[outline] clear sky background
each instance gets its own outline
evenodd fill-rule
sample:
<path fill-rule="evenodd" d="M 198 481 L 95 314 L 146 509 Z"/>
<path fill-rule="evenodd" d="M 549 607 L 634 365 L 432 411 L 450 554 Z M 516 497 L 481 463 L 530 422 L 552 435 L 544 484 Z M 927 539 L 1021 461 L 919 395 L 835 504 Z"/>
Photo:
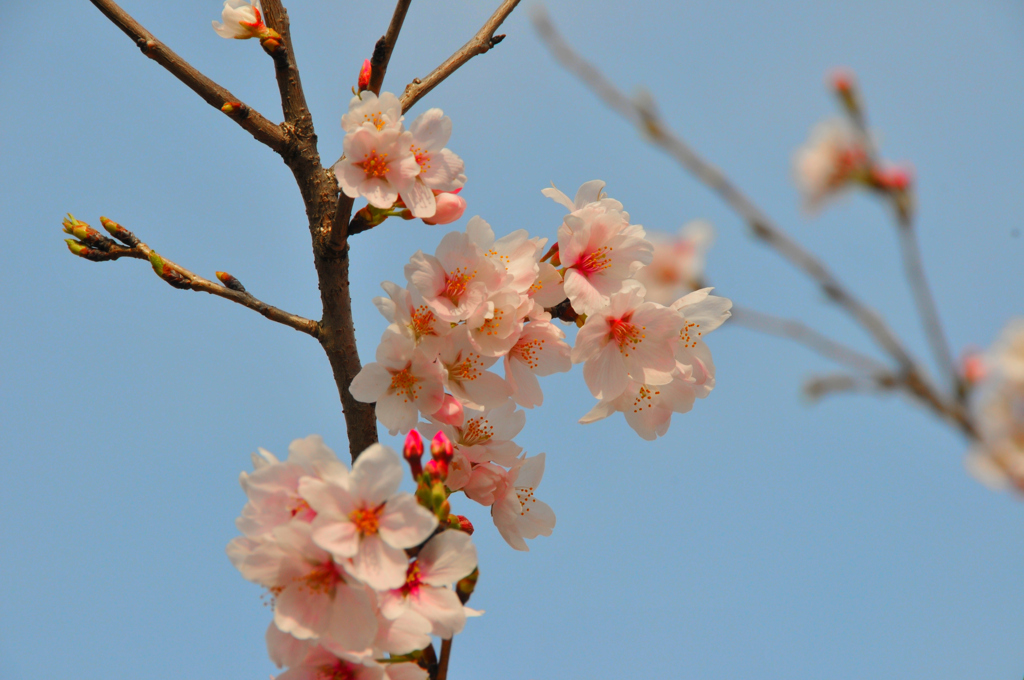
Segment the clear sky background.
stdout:
<path fill-rule="evenodd" d="M 5 58 L 0 116 L 0 447 L 0 679 L 125 678 L 251 680 L 276 672 L 266 657 L 262 635 L 271 616 L 258 588 L 240 578 L 223 553 L 245 498 L 235 481 L 258 445 L 283 455 L 291 439 L 318 432 L 339 452 L 347 451 L 340 406 L 325 356 L 314 340 L 218 298 L 169 288 L 140 261 L 93 264 L 69 255 L 59 225 L 65 211 L 97 226 L 101 213 L 119 221 L 167 257 L 207 277 L 226 269 L 266 302 L 317 319 L 319 300 L 302 205 L 290 174 L 280 159 L 146 58 L 88 2 L 0 4 Z M 545 406 L 531 411 L 518 444 L 549 457 L 540 496 L 558 513 L 556 532 L 517 554 L 500 539 L 485 513 L 459 497 L 454 508 L 476 521 L 482 576 L 472 605 L 488 611 L 455 640 L 450 678 L 516 680 L 587 677 L 908 679 L 1020 678 L 1024 671 L 1024 506 L 979 484 L 963 470 L 964 439 L 900 397 L 840 396 L 811 406 L 799 397 L 803 379 L 832 367 L 792 344 L 728 325 L 710 337 L 719 386 L 656 443 L 643 442 L 618 417 L 585 427 L 575 422 L 593 404 L 579 370 L 546 379 Z M 572 42 L 623 87 L 649 86 L 669 122 L 880 311 L 917 354 L 926 355 L 886 209 L 868 197 L 852 196 L 808 220 L 789 175 L 791 155 L 816 121 L 836 111 L 822 79 L 837 64 L 856 70 L 886 157 L 913 162 L 918 177 L 922 253 L 954 349 L 990 343 L 1010 316 L 1024 313 L 1024 6 L 1019 2 L 549 2 L 553 19 Z M 500 235 L 519 228 L 553 237 L 564 210 L 539 194 L 552 181 L 571 195 L 583 181 L 601 177 L 638 223 L 665 232 L 701 216 L 719 229 L 707 275 L 736 304 L 804 321 L 869 353 L 871 341 L 771 252 L 748 238 L 739 220 L 554 64 L 528 24 L 525 2 L 502 29 L 509 38 L 431 93 L 410 115 L 438 105 L 455 121 L 450 147 L 467 162 L 467 217 L 480 213 Z M 340 124 L 359 66 L 390 19 L 392 2 L 295 2 L 289 3 L 296 51 L 326 163 L 341 155 Z M 209 28 L 221 9 L 217 0 L 125 0 L 124 7 L 180 54 L 272 120 L 281 118 L 272 65 L 255 42 L 224 41 Z M 383 279 L 402 281 L 402 266 L 417 248 L 432 252 L 447 228 L 392 221 L 352 240 L 354 308 L 362 359 L 370 360 L 385 323 L 370 302 Z M 384 86 L 392 91 L 425 74 L 478 30 L 496 2 L 414 1 Z"/>

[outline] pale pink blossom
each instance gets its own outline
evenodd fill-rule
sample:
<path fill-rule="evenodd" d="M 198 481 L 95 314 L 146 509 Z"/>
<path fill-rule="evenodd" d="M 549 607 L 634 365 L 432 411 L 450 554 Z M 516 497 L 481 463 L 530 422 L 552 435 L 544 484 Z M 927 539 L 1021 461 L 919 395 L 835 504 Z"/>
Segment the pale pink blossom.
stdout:
<path fill-rule="evenodd" d="M 644 439 L 650 441 L 666 434 L 673 413 L 686 413 L 691 409 L 697 396 L 697 388 L 692 377 L 692 371 L 689 366 L 682 366 L 672 373 L 672 379 L 669 383 L 660 385 L 646 385 L 630 380 L 625 390 L 613 399 L 600 401 L 593 409 L 580 419 L 580 424 L 588 424 L 605 418 L 617 411 L 622 412 L 631 428 Z"/>
<path fill-rule="evenodd" d="M 484 463 L 471 466 L 471 471 L 466 481 L 460 488 L 469 498 L 485 506 L 492 506 L 499 492 L 507 488 L 509 471 L 504 468 L 493 463 Z"/>
<path fill-rule="evenodd" d="M 991 372 L 1002 378 L 1018 383 L 1024 384 L 1024 317 L 1010 320 L 990 350 L 986 353 L 985 361 Z"/>
<path fill-rule="evenodd" d="M 253 454 L 255 471 L 251 473 L 241 472 L 240 482 L 249 499 L 236 523 L 239 530 L 248 537 L 257 538 L 270 532 L 278 526 L 289 523 L 293 520 L 311 522 L 315 513 L 298 493 L 299 479 L 303 476 L 315 476 L 324 465 L 339 462 L 335 453 L 325 445 L 320 435 L 312 435 L 306 438 L 294 440 L 289 446 L 289 453 L 287 461 L 281 462 L 271 453 L 261 448 L 258 455 Z"/>
<path fill-rule="evenodd" d="M 523 326 L 521 304 L 521 296 L 510 288 L 503 288 L 492 295 L 475 310 L 466 321 L 465 327 L 468 331 L 469 340 L 481 355 L 497 358 L 507 353 L 517 341 Z"/>
<path fill-rule="evenodd" d="M 697 288 L 702 278 L 706 253 L 714 238 L 714 230 L 708 222 L 694 221 L 681 228 L 677 235 L 671 236 L 655 232 L 647 232 L 646 238 L 655 246 L 651 263 L 637 271 L 635 277 L 646 289 L 646 300 L 668 305 L 682 295 Z"/>
<path fill-rule="evenodd" d="M 529 458 L 519 458 L 509 472 L 506 483 L 496 492 L 494 502 L 491 507 L 492 518 L 501 535 L 515 550 L 529 551 L 524 539 L 532 539 L 539 535 L 550 536 L 555 525 L 555 515 L 552 509 L 545 503 L 536 499 L 534 495 L 543 475 L 545 462 L 545 453 Z"/>
<path fill-rule="evenodd" d="M 217 34 L 224 38 L 231 39 L 266 38 L 268 30 L 263 21 L 260 0 L 225 0 L 222 12 L 222 22 L 213 21 L 212 25 Z"/>
<path fill-rule="evenodd" d="M 387 618 L 395 620 L 410 610 L 431 623 L 433 634 L 443 638 L 449 638 L 462 631 L 466 622 L 466 615 L 461 601 L 451 586 L 471 573 L 477 567 L 477 552 L 469 535 L 461 531 L 450 530 L 444 531 L 430 539 L 419 552 L 416 560 L 409 565 L 405 585 L 380 595 L 381 612 Z"/>
<path fill-rule="evenodd" d="M 345 135 L 343 142 L 345 156 L 333 167 L 340 189 L 348 196 L 354 198 L 362 196 L 373 206 L 380 209 L 390 209 L 400 197 L 414 217 L 432 217 L 435 211 L 435 202 L 433 194 L 422 182 L 416 181 L 421 169 L 409 147 L 412 142 L 412 135 L 399 127 L 384 126 L 381 130 L 370 124 L 363 124 Z"/>
<path fill-rule="evenodd" d="M 584 380 L 596 399 L 613 400 L 625 390 L 630 379 L 643 384 L 667 384 L 675 366 L 674 351 L 683 319 L 675 310 L 650 302 L 644 302 L 642 287 L 633 280 L 623 291 L 612 295 L 607 306 L 590 315 L 578 333 L 572 353 L 572 363 L 584 363 Z"/>
<path fill-rule="evenodd" d="M 432 419 L 453 426 L 462 426 L 465 420 L 463 404 L 458 399 L 451 395 L 446 393 L 444 397 L 444 401 L 441 407 L 433 414 L 426 414 Z"/>
<path fill-rule="evenodd" d="M 972 412 L 981 440 L 968 452 L 967 467 L 976 478 L 993 488 L 1000 489 L 1013 488 L 1024 495 L 1024 384 L 997 377 L 982 386 L 972 402 Z"/>
<path fill-rule="evenodd" d="M 451 118 L 443 115 L 442 109 L 432 108 L 417 117 L 408 128 L 412 136 L 411 150 L 421 170 L 416 180 L 429 189 L 446 192 L 450 192 L 460 188 L 466 183 L 465 168 L 462 159 L 445 147 L 450 138 L 452 130 Z"/>
<path fill-rule="evenodd" d="M 497 361 L 497 357 L 484 355 L 472 341 L 467 327 L 461 326 L 454 331 L 440 350 L 438 360 L 445 370 L 446 379 L 445 384 L 452 394 L 462 402 L 463 407 L 478 408 L 492 408 L 500 406 L 506 402 L 511 395 L 512 389 L 501 376 L 487 370 Z"/>
<path fill-rule="evenodd" d="M 430 622 L 415 612 L 410 610 L 395 619 L 388 619 L 378 611 L 378 629 L 377 636 L 374 642 L 374 648 L 392 655 L 401 655 L 423 649 L 431 644 L 431 634 L 432 626 Z"/>
<path fill-rule="evenodd" d="M 591 180 L 583 184 L 578 190 L 573 200 L 555 187 L 542 189 L 541 193 L 545 196 L 564 206 L 571 213 L 580 209 L 590 204 L 602 201 L 607 208 L 622 211 L 622 204 L 613 199 L 609 199 L 603 191 L 605 184 L 604 180 Z"/>
<path fill-rule="evenodd" d="M 396 588 L 404 582 L 408 561 L 404 549 L 417 546 L 425 540 L 437 526 L 437 517 L 418 504 L 412 494 L 396 492 L 402 476 L 402 467 L 399 457 L 389 448 L 374 443 L 356 459 L 351 472 L 341 464 L 324 471 L 322 480 L 305 476 L 300 483 L 300 493 L 317 513 L 312 525 L 314 542 L 339 560 L 351 560 L 350 572 L 357 578 L 377 590 Z"/>
<path fill-rule="evenodd" d="M 466 232 L 472 242 L 482 251 L 484 255 L 499 264 L 511 278 L 504 284 L 510 289 L 521 295 L 525 295 L 536 281 L 539 270 L 538 260 L 547 239 L 531 238 L 526 230 L 517 230 L 497 240 L 491 226 L 479 216 L 475 216 L 467 222 Z"/>
<path fill-rule="evenodd" d="M 368 90 L 361 92 L 350 100 L 348 112 L 342 116 L 341 122 L 342 128 L 346 133 L 354 132 L 361 127 L 367 126 L 371 129 L 381 131 L 387 128 L 401 130 L 403 121 L 401 101 L 391 92 L 383 92 L 379 96 Z"/>
<path fill-rule="evenodd" d="M 537 376 L 545 376 L 560 372 L 565 372 L 571 370 L 571 347 L 562 339 L 566 336 L 563 331 L 548 321 L 535 320 L 526 324 L 516 343 L 504 358 L 504 367 L 506 379 L 512 390 L 512 396 L 516 403 L 524 408 L 531 408 L 542 404 L 543 396 Z"/>
<path fill-rule="evenodd" d="M 499 407 L 489 410 L 465 409 L 465 422 L 462 428 L 436 422 L 421 426 L 421 430 L 424 436 L 432 436 L 438 431 L 442 431 L 452 443 L 456 455 L 463 454 L 470 463 L 496 462 L 502 465 L 511 465 L 523 449 L 511 441 L 525 426 L 525 413 L 516 409 L 516 403 L 509 399 Z"/>
<path fill-rule="evenodd" d="M 416 424 L 419 412 L 431 414 L 437 411 L 443 403 L 444 393 L 444 376 L 442 367 L 431 357 L 418 350 L 410 339 L 396 332 L 387 332 L 383 337 L 376 354 L 377 362 L 365 365 L 352 381 L 349 392 L 358 400 L 367 403 L 376 402 L 375 415 L 392 435 L 411 430 Z"/>
<path fill-rule="evenodd" d="M 508 277 L 503 268 L 483 254 L 464 232 L 450 232 L 443 237 L 434 257 L 419 250 L 405 267 L 405 274 L 408 281 L 420 294 L 425 302 L 442 321 L 455 323 L 468 319 L 491 294 L 504 286 Z"/>
<path fill-rule="evenodd" d="M 710 351 L 704 340 L 707 334 L 721 326 L 731 315 L 732 301 L 726 298 L 710 295 L 711 288 L 705 288 L 690 293 L 672 303 L 671 308 L 683 315 L 684 323 L 679 333 L 679 341 L 676 345 L 676 359 L 678 364 L 691 367 L 693 380 L 698 398 L 705 398 L 713 387 L 715 370 Z"/>
<path fill-rule="evenodd" d="M 810 210 L 818 208 L 825 199 L 836 194 L 856 180 L 866 175 L 869 169 L 866 139 L 848 120 L 836 118 L 820 122 L 812 131 L 809 139 L 794 155 L 795 180 L 804 198 L 806 207 Z"/>
<path fill-rule="evenodd" d="M 566 300 L 562 276 L 557 269 L 549 262 L 540 262 L 537 277 L 529 289 L 528 294 L 541 308 L 551 308 Z"/>
<path fill-rule="evenodd" d="M 265 634 L 265 639 L 271 661 L 279 668 L 298 666 L 316 644 L 316 640 L 301 640 L 279 630 L 272 620 Z"/>
<path fill-rule="evenodd" d="M 310 650 L 298 665 L 292 667 L 276 677 L 276 680 L 385 680 L 385 666 L 373 660 L 351 655 L 339 656 L 318 645 Z"/>
<path fill-rule="evenodd" d="M 301 640 L 317 638 L 329 639 L 340 648 L 358 653 L 368 648 L 376 634 L 375 602 L 371 591 L 347 573 L 328 553 L 312 541 L 312 525 L 298 522 L 276 527 L 270 536 L 257 541 L 244 537 L 235 538 L 228 546 L 228 555 L 245 578 L 269 589 L 274 595 L 274 622 L 279 630 Z M 306 476 L 303 483 L 314 479 Z"/>
<path fill-rule="evenodd" d="M 442 346 L 443 340 L 452 330 L 451 324 L 438 318 L 416 289 L 408 290 L 386 280 L 380 285 L 389 295 L 374 298 L 373 302 L 380 312 L 392 325 L 392 329 L 410 338 L 421 351 L 428 357 L 436 355 Z"/>

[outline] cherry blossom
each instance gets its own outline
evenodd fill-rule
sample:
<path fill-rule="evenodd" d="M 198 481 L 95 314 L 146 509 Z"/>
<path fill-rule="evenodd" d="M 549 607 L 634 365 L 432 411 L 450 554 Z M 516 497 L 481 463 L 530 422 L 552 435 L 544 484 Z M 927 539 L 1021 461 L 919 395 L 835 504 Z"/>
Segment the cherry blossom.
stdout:
<path fill-rule="evenodd" d="M 584 363 L 584 380 L 595 397 L 603 400 L 614 399 L 626 389 L 629 379 L 646 384 L 665 384 L 671 380 L 670 374 L 675 367 L 674 346 L 684 319 L 675 310 L 650 302 L 644 302 L 644 288 L 631 279 L 622 292 L 611 295 L 609 305 L 589 316 L 577 335 L 576 344 L 572 351 L 572 363 Z"/>
<path fill-rule="evenodd" d="M 410 149 L 412 134 L 397 127 L 385 126 L 378 130 L 374 125 L 364 124 L 345 135 L 343 142 L 345 156 L 333 168 L 340 188 L 348 196 L 354 198 L 362 196 L 375 208 L 390 209 L 400 197 L 414 217 L 430 217 L 434 215 L 436 206 L 433 194 L 423 183 L 416 181 L 421 169 Z"/>
<path fill-rule="evenodd" d="M 347 133 L 354 132 L 360 128 L 366 126 L 372 130 L 381 131 L 387 128 L 401 130 L 403 121 L 401 101 L 391 92 L 383 92 L 379 96 L 368 90 L 361 92 L 350 100 L 348 112 L 342 116 L 341 122 L 343 130 Z"/>
<path fill-rule="evenodd" d="M 456 456 L 461 454 L 470 462 L 476 464 L 491 462 L 496 462 L 502 465 L 511 465 L 523 449 L 511 441 L 525 426 L 525 414 L 517 409 L 514 401 L 508 399 L 500 406 L 491 410 L 464 409 L 465 423 L 461 428 L 437 422 L 420 426 L 424 436 L 432 436 L 439 431 L 443 432 L 451 442 Z"/>
<path fill-rule="evenodd" d="M 312 435 L 306 438 L 294 440 L 289 446 L 289 456 L 283 463 L 268 451 L 259 448 L 259 455 L 253 454 L 255 472 L 249 473 L 241 472 L 240 482 L 249 499 L 236 523 L 239 530 L 248 537 L 257 538 L 270 532 L 278 526 L 289 523 L 294 519 L 310 523 L 316 514 L 298 492 L 299 479 L 303 476 L 316 476 L 319 468 L 327 464 L 338 463 L 336 454 L 325 445 L 320 435 Z"/>
<path fill-rule="evenodd" d="M 260 0 L 225 0 L 222 12 L 222 22 L 213 21 L 212 25 L 217 34 L 224 38 L 231 39 L 240 39 L 278 37 L 276 32 L 266 26 L 263 21 Z"/>
<path fill-rule="evenodd" d="M 854 181 L 865 176 L 869 169 L 869 160 L 863 135 L 846 119 L 835 118 L 820 122 L 812 131 L 809 140 L 794 155 L 795 178 L 809 211 L 818 208 L 825 199 L 837 193 Z"/>
<path fill-rule="evenodd" d="M 381 285 L 388 295 L 374 298 L 373 302 L 380 312 L 393 325 L 389 328 L 409 337 L 426 356 L 434 356 L 443 345 L 443 338 L 451 332 L 451 324 L 440 320 L 425 302 L 416 288 L 411 291 L 385 280 Z"/>
<path fill-rule="evenodd" d="M 312 538 L 317 545 L 343 561 L 351 559 L 350 571 L 357 578 L 377 590 L 397 588 L 404 582 L 408 561 L 404 551 L 423 542 L 437 526 L 437 519 L 431 512 L 420 506 L 410 494 L 396 492 L 402 476 L 402 468 L 399 457 L 389 448 L 375 443 L 356 458 L 351 472 L 342 464 L 325 469 L 322 480 L 306 476 L 300 482 L 300 493 L 317 513 L 312 525 Z"/>
<path fill-rule="evenodd" d="M 706 397 L 714 385 L 714 366 L 710 351 L 703 338 L 709 333 L 721 326 L 731 315 L 732 301 L 726 298 L 710 295 L 711 287 L 689 293 L 675 302 L 670 306 L 684 317 L 684 323 L 679 333 L 679 341 L 676 345 L 676 360 L 680 365 L 692 368 L 692 376 L 699 398 Z"/>
<path fill-rule="evenodd" d="M 696 386 L 692 376 L 692 369 L 688 366 L 682 366 L 671 373 L 672 380 L 666 384 L 658 385 L 649 385 L 630 380 L 625 390 L 615 398 L 601 401 L 589 412 L 580 419 L 580 424 L 588 424 L 605 418 L 618 411 L 624 414 L 627 424 L 645 440 L 651 441 L 666 434 L 673 413 L 686 413 L 691 409 L 698 395 Z"/>
<path fill-rule="evenodd" d="M 386 618 L 395 619 L 410 611 L 430 622 L 433 634 L 447 639 L 463 630 L 466 620 L 466 615 L 462 604 L 451 585 L 469 575 L 477 566 L 477 553 L 469 535 L 461 531 L 449 530 L 434 536 L 421 549 L 416 560 L 409 565 L 405 584 L 401 587 L 380 595 L 381 612 Z"/>
<path fill-rule="evenodd" d="M 506 480 L 497 491 L 491 509 L 492 519 L 501 536 L 516 550 L 526 551 L 530 550 L 524 539 L 533 539 L 539 535 L 550 536 L 555 525 L 555 516 L 553 510 L 545 503 L 536 499 L 534 493 L 542 478 L 545 464 L 545 453 L 529 458 L 519 458 L 509 471 Z"/>
<path fill-rule="evenodd" d="M 472 342 L 469 329 L 462 325 L 450 337 L 439 353 L 439 362 L 444 367 L 446 376 L 445 384 L 452 394 L 462 402 L 463 407 L 478 408 L 492 408 L 500 406 L 506 402 L 511 395 L 512 389 L 504 379 L 487 369 L 497 362 L 497 356 L 487 356 Z"/>
<path fill-rule="evenodd" d="M 538 257 L 548 239 L 530 238 L 527 230 L 517 230 L 497 240 L 491 226 L 479 216 L 475 216 L 467 222 L 466 232 L 470 240 L 489 258 L 500 264 L 511 278 L 505 286 L 522 295 L 526 295 L 537 279 L 539 270 Z"/>
<path fill-rule="evenodd" d="M 564 341 L 565 333 L 548 320 L 535 320 L 526 324 L 516 343 L 504 357 L 504 367 L 506 379 L 511 388 L 512 395 L 517 404 L 526 409 L 543 404 L 543 396 L 537 376 L 545 376 L 560 372 L 565 372 L 571 370 L 571 348 Z"/>
<path fill-rule="evenodd" d="M 275 680 L 385 680 L 385 667 L 371 659 L 364 659 L 357 656 L 347 655 L 338 656 L 321 646 L 311 648 L 300 662 L 283 673 L 277 676 Z"/>
<path fill-rule="evenodd" d="M 423 222 L 430 225 L 439 225 L 448 224 L 461 218 L 467 206 L 467 202 L 460 196 L 453 192 L 439 192 L 435 191 L 435 198 L 436 208 L 434 216 L 429 218 L 423 218 Z"/>
<path fill-rule="evenodd" d="M 646 288 L 646 300 L 668 305 L 682 295 L 698 287 L 703 271 L 706 253 L 714 238 L 714 230 L 708 222 L 694 221 L 681 228 L 676 236 L 671 236 L 655 232 L 647 232 L 646 238 L 654 245 L 652 262 L 635 273 L 635 278 Z"/>
<path fill-rule="evenodd" d="M 464 164 L 461 158 L 445 147 L 451 135 L 452 129 L 451 119 L 443 114 L 442 109 L 432 108 L 417 117 L 409 128 L 412 137 L 411 150 L 421 170 L 417 180 L 429 189 L 448 192 L 461 188 L 465 183 Z"/>
<path fill-rule="evenodd" d="M 376 352 L 377 362 L 365 365 L 352 381 L 349 391 L 357 400 L 368 403 L 376 402 L 375 412 L 378 419 L 392 435 L 412 429 L 416 424 L 419 412 L 431 415 L 441 407 L 444 397 L 444 376 L 441 366 L 431 357 L 418 350 L 412 341 L 407 337 L 395 332 L 386 332 Z"/>

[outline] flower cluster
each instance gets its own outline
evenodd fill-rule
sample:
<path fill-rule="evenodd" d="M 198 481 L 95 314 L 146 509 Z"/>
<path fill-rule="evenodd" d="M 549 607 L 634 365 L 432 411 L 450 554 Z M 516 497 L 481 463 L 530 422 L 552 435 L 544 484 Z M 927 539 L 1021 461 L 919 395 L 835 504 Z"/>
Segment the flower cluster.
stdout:
<path fill-rule="evenodd" d="M 709 222 L 696 220 L 682 227 L 676 235 L 648 231 L 647 238 L 654 246 L 652 262 L 637 272 L 636 279 L 646 288 L 646 300 L 668 305 L 687 293 L 703 287 L 701 284 L 706 254 L 714 239 L 714 229 Z"/>
<path fill-rule="evenodd" d="M 419 218 L 432 224 L 443 224 L 459 219 L 465 207 L 465 201 L 456 194 L 466 182 L 463 160 L 445 147 L 452 132 L 452 122 L 440 109 L 432 108 L 417 117 L 407 131 L 404 125 L 401 102 L 394 94 L 385 92 L 379 96 L 365 89 L 351 99 L 348 113 L 342 117 L 344 156 L 333 168 L 340 188 L 348 196 L 354 198 L 361 196 L 379 213 Z"/>
<path fill-rule="evenodd" d="M 492 509 L 492 518 L 505 540 L 516 549 L 527 550 L 525 539 L 550 534 L 556 520 L 550 508 L 533 496 L 544 469 L 544 453 L 529 459 L 512 440 L 526 424 L 524 411 L 544 403 L 538 377 L 570 370 L 572 363 L 582 363 L 585 382 L 599 403 L 580 420 L 586 424 L 620 411 L 643 438 L 654 439 L 667 431 L 672 414 L 686 412 L 714 387 L 714 366 L 704 336 L 729 317 L 731 302 L 702 288 L 667 305 L 646 299 L 646 289 L 636 278 L 653 260 L 653 246 L 642 227 L 631 223 L 621 203 L 604 195 L 601 180 L 584 183 L 573 201 L 553 187 L 542 192 L 569 209 L 557 231 L 558 242 L 543 255 L 547 241 L 519 230 L 497 240 L 489 224 L 479 217 L 470 219 L 464 232 L 451 232 L 443 238 L 434 255 L 416 252 L 405 267 L 406 287 L 384 281 L 385 296 L 373 300 L 388 323 L 372 363 L 365 365 L 349 388 L 357 400 L 375 404 L 377 418 L 393 435 L 419 427 L 426 433 L 443 432 L 455 445 L 447 486 Z M 572 348 L 552 317 L 575 322 L 580 329 Z M 505 376 L 490 371 L 501 360 Z"/>
<path fill-rule="evenodd" d="M 459 517 L 450 516 L 443 486 L 452 446 L 438 437 L 425 473 L 419 460 L 424 448 L 417 434 L 406 448 L 406 456 L 420 485 L 415 496 L 397 491 L 402 475 L 401 459 L 389 448 L 375 444 L 364 451 L 349 470 L 316 435 L 292 442 L 284 462 L 264 450 L 253 456 L 255 472 L 241 474 L 241 484 L 249 499 L 236 523 L 243 535 L 231 541 L 226 551 L 245 578 L 266 588 L 273 597 L 274 618 L 267 632 L 268 651 L 276 666 L 289 668 L 278 680 L 305 680 L 315 678 L 357 678 L 365 680 L 424 680 L 427 672 L 411 661 L 431 643 L 431 635 L 449 638 L 463 630 L 467 616 L 479 614 L 463 606 L 476 579 L 477 552 Z"/>
<path fill-rule="evenodd" d="M 1024 319 L 1016 319 L 1008 324 L 993 347 L 981 359 L 981 369 L 974 372 L 982 377 L 972 403 L 974 419 L 978 426 L 980 441 L 968 454 L 967 463 L 969 469 L 982 481 L 997 488 L 1013 487 L 1024 494 Z"/>

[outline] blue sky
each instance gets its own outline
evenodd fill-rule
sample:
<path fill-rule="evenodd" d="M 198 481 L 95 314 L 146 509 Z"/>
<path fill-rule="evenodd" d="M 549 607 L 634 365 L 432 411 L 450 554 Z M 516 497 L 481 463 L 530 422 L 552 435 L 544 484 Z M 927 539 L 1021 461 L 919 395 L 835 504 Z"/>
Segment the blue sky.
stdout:
<path fill-rule="evenodd" d="M 59 226 L 65 211 L 95 225 L 101 213 L 119 221 L 167 257 L 205 276 L 229 270 L 260 298 L 299 315 L 318 317 L 319 301 L 302 206 L 290 173 L 277 157 L 147 59 L 86 1 L 59 7 L 35 3 L 0 7 L 8 59 L 0 118 L 0 184 L 5 242 L 0 251 L 0 439 L 6 462 L 0 481 L 0 678 L 262 678 L 274 671 L 262 646 L 270 609 L 223 555 L 245 497 L 235 483 L 257 445 L 284 454 L 291 439 L 318 432 L 339 452 L 347 448 L 337 395 L 324 354 L 313 340 L 218 298 L 173 290 L 137 261 L 93 264 L 69 256 Z M 950 429 L 899 397 L 841 396 L 811 406 L 799 397 L 802 380 L 833 367 L 787 342 L 727 326 L 709 338 L 718 371 L 718 387 L 655 443 L 642 442 L 619 417 L 584 427 L 575 422 L 592 404 L 579 370 L 542 381 L 546 398 L 517 440 L 531 454 L 547 451 L 547 473 L 538 495 L 557 511 L 558 526 L 523 555 L 508 548 L 478 508 L 456 504 L 476 522 L 482 577 L 472 605 L 488 611 L 456 639 L 450 677 L 519 680 L 568 677 L 953 678 L 1018 677 L 1024 672 L 1023 506 L 971 480 L 961 465 L 966 443 Z M 854 195 L 807 219 L 790 178 L 790 156 L 816 121 L 835 112 L 822 78 L 834 66 L 857 72 L 886 157 L 915 165 L 924 261 L 954 349 L 990 343 L 1009 317 L 1024 312 L 1024 86 L 1024 7 L 1019 3 L 609 2 L 549 2 L 551 16 L 570 40 L 626 90 L 639 83 L 653 91 L 667 120 L 886 318 L 920 357 L 928 353 L 901 273 L 895 233 L 882 205 Z M 637 223 L 666 232 L 700 216 L 719 230 L 707 269 L 719 292 L 750 308 L 802 320 L 868 353 L 871 341 L 771 252 L 747 238 L 739 220 L 554 64 L 528 25 L 525 3 L 502 28 L 509 38 L 435 90 L 412 113 L 438 105 L 455 121 L 450 147 L 466 160 L 468 212 L 488 219 L 499 236 L 517 228 L 552 237 L 564 211 L 539 193 L 552 182 L 571 194 L 584 181 L 601 177 Z M 392 3 L 293 3 L 290 9 L 296 50 L 325 161 L 341 155 L 340 119 L 362 60 L 387 25 Z M 218 2 L 125 0 L 124 7 L 184 57 L 272 120 L 281 117 L 271 65 L 254 42 L 221 41 L 208 26 L 219 14 Z M 383 279 L 401 281 L 403 264 L 416 249 L 433 252 L 445 228 L 392 222 L 352 240 L 353 296 L 361 356 L 369 361 L 385 323 L 370 303 Z M 491 2 L 414 2 L 384 86 L 396 91 L 440 62 L 484 23 Z"/>

